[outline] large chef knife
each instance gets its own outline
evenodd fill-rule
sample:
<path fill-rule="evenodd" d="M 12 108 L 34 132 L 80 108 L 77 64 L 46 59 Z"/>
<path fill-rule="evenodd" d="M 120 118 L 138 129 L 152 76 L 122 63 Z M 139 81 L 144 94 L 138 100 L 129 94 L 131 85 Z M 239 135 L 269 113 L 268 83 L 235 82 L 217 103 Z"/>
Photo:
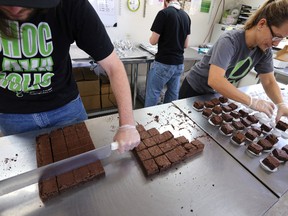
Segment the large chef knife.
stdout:
<path fill-rule="evenodd" d="M 27 172 L 22 173 L 17 175 L 0 181 L 0 196 L 9 193 L 38 182 L 42 180 L 50 178 L 78 168 L 86 165 L 95 161 L 107 158 L 111 155 L 112 151 L 118 149 L 118 142 L 114 142 L 109 145 L 104 146 L 84 153 L 55 162 L 38 168 Z"/>

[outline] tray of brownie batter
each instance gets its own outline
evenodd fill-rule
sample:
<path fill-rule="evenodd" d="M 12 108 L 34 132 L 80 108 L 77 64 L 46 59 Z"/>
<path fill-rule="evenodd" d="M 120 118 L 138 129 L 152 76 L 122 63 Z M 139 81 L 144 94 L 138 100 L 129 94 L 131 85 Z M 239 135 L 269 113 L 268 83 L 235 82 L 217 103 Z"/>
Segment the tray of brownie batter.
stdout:
<path fill-rule="evenodd" d="M 173 103 L 201 128 L 206 132 L 222 147 L 270 189 L 280 198 L 288 189 L 288 167 L 286 162 L 288 159 L 288 143 L 287 136 L 288 128 L 287 119 L 283 118 L 278 124 L 275 124 L 276 111 L 270 120 L 264 113 L 256 112 L 234 101 L 228 99 L 218 94 L 212 94 L 175 101 Z M 242 90 L 249 93 L 253 96 L 268 99 L 261 86 L 257 85 L 256 86 L 243 88 Z"/>
<path fill-rule="evenodd" d="M 134 114 L 138 129 L 141 135 L 141 141 L 145 143 L 144 149 L 137 148 L 139 152 L 143 151 L 153 153 L 153 159 L 149 158 L 140 158 L 136 150 L 122 154 L 115 152 L 108 158 L 101 161 L 105 173 L 102 177 L 63 191 L 51 197 L 43 202 L 40 197 L 38 184 L 31 185 L 0 197 L 0 211 L 2 216 L 22 215 L 104 215 L 208 215 L 225 215 L 228 211 L 235 215 L 262 215 L 277 202 L 278 198 L 257 179 L 242 166 L 192 121 L 172 103 L 158 106 L 135 110 Z M 40 150 L 35 147 L 46 141 L 42 139 L 36 143 L 36 136 L 47 133 L 51 138 L 55 135 L 54 129 L 28 133 L 0 138 L 1 153 L 0 160 L 0 180 L 33 169 L 37 168 L 36 152 Z M 111 143 L 118 126 L 119 116 L 115 114 L 84 121 L 88 130 L 95 148 Z M 171 152 L 166 154 L 156 155 L 155 146 L 149 147 L 152 143 L 146 141 L 156 135 L 158 142 L 157 147 L 162 151 Z M 69 136 L 65 129 L 56 129 L 57 133 L 62 130 L 66 140 Z M 168 146 L 176 144 L 172 149 L 168 150 Z M 186 151 L 182 158 L 177 156 Z M 168 141 L 167 145 L 160 145 Z M 155 162 L 156 166 L 149 166 Z M 175 157 L 178 161 L 173 163 Z M 167 157 L 170 163 L 167 164 Z"/>

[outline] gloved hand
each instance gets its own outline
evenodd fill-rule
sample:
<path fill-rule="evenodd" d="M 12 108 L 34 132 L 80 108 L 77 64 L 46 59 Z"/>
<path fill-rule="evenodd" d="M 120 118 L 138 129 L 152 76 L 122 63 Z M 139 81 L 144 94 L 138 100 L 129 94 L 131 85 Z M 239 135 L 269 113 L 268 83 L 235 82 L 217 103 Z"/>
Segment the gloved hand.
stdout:
<path fill-rule="evenodd" d="M 119 127 L 119 128 L 113 139 L 118 142 L 119 145 L 118 150 L 121 153 L 131 150 L 137 146 L 140 142 L 140 136 L 134 125 L 123 125 Z"/>
<path fill-rule="evenodd" d="M 250 102 L 249 107 L 254 110 L 261 112 L 263 112 L 270 118 L 272 117 L 273 111 L 275 107 L 273 103 L 265 100 L 254 98 L 250 97 Z"/>
<path fill-rule="evenodd" d="M 276 123 L 279 121 L 282 116 L 288 116 L 288 105 L 285 103 L 279 103 L 278 105 L 277 103 L 277 108 L 278 108 L 276 117 L 275 121 L 276 119 Z"/>

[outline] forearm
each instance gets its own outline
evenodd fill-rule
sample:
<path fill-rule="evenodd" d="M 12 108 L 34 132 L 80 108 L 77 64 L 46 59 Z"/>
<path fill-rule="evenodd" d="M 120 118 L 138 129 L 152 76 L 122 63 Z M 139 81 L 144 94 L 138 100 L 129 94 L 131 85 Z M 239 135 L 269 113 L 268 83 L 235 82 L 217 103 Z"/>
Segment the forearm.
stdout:
<path fill-rule="evenodd" d="M 274 103 L 275 104 L 283 103 L 283 99 L 280 88 L 279 87 L 275 79 L 275 81 L 272 80 L 272 81 L 266 83 L 262 83 L 262 85 L 267 95 Z"/>

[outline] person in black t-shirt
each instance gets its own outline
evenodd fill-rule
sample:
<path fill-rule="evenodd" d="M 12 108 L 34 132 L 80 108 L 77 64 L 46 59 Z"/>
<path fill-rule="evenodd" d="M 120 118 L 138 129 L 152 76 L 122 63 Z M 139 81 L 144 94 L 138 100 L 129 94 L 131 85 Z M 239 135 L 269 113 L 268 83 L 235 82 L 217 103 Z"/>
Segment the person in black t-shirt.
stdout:
<path fill-rule="evenodd" d="M 147 77 L 147 82 L 145 100 L 145 107 L 157 105 L 161 92 L 166 84 L 168 90 L 165 92 L 164 103 L 168 103 L 178 99 L 178 94 L 180 86 L 180 79 L 181 75 L 184 70 L 184 50 L 188 45 L 188 36 L 190 32 L 191 21 L 187 13 L 180 8 L 180 3 L 176 0 L 165 0 L 164 3 L 165 8 L 163 10 L 159 11 L 151 27 L 152 34 L 150 38 L 150 43 L 154 45 L 158 44 L 158 51 L 155 56 L 155 60 L 152 65 Z"/>
<path fill-rule="evenodd" d="M 78 91 L 77 86 L 72 74 L 72 65 L 69 53 L 70 45 L 74 42 L 104 68 L 109 77 L 113 91 L 115 95 L 119 112 L 119 122 L 120 126 L 114 138 L 120 145 L 119 151 L 123 152 L 134 148 L 140 141 L 140 137 L 135 127 L 132 106 L 131 94 L 128 79 L 123 64 L 114 52 L 114 48 L 100 19 L 88 0 L 12 0 L 0 0 L 0 47 L 1 51 L 0 56 L 0 126 L 1 132 L 5 135 L 20 133 L 48 127 L 59 127 L 85 120 L 87 116 Z"/>

